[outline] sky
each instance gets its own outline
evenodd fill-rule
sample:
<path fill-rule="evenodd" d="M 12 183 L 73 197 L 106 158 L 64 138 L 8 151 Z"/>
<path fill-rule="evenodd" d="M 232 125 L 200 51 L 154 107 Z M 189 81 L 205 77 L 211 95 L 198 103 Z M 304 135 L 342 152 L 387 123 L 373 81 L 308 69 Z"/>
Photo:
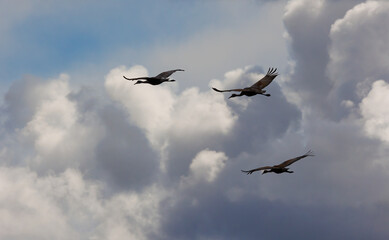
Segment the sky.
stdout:
<path fill-rule="evenodd" d="M 137 239 L 141 240 L 194 239 L 262 239 L 388 239 L 389 205 L 389 109 L 389 27 L 389 2 L 377 0 L 304 0 L 182 1 L 172 0 L 120 1 L 76 1 L 0 0 L 0 87 L 0 238 L 6 240 L 29 239 Z M 228 99 L 229 94 L 216 93 L 211 87 L 225 88 L 249 86 L 263 77 L 269 67 L 277 67 L 279 75 L 266 89 L 271 97 L 258 96 Z M 245 175 L 240 171 L 278 163 L 303 154 L 312 149 L 316 156 L 300 160 L 289 167 L 295 173 Z M 153 76 L 176 67 L 186 70 L 172 75 L 176 82 L 157 85 L 134 85 L 121 77 Z"/>

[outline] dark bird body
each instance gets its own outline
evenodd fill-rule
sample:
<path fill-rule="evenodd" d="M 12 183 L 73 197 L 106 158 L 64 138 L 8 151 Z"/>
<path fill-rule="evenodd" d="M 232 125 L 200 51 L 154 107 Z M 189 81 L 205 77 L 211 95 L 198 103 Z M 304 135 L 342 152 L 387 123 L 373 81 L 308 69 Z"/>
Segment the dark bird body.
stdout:
<path fill-rule="evenodd" d="M 146 77 L 128 78 L 124 76 L 123 77 L 127 80 L 133 81 L 136 80 L 138 81 L 135 84 L 147 83 L 148 84 L 154 85 L 158 85 L 164 82 L 172 82 L 176 81 L 173 79 L 169 79 L 169 76 L 173 74 L 174 72 L 179 71 L 185 71 L 182 69 L 174 69 L 176 70 L 171 70 L 163 72 L 154 77 Z M 141 81 L 141 80 L 145 80 L 146 81 Z"/>
<path fill-rule="evenodd" d="M 289 171 L 289 168 L 286 167 L 301 159 L 310 156 L 314 156 L 312 151 L 308 151 L 306 154 L 287 160 L 280 164 L 272 166 L 267 166 L 249 170 L 245 171 L 246 170 L 240 170 L 243 172 L 247 174 L 251 174 L 256 171 L 260 171 L 263 170 L 263 174 L 270 172 L 273 172 L 277 174 L 284 173 L 284 172 L 293 173 L 293 171 Z"/>
<path fill-rule="evenodd" d="M 277 75 L 278 77 L 278 73 L 276 73 L 277 69 L 269 68 L 269 69 L 266 75 L 261 79 L 254 84 L 252 86 L 241 89 L 220 90 L 216 88 L 211 88 L 214 90 L 218 92 L 231 92 L 233 91 L 240 92 L 240 94 L 233 94 L 228 98 L 243 96 L 253 96 L 259 94 L 266 96 L 272 96 L 269 94 L 265 94 L 266 90 L 262 90 L 264 88 L 270 84 Z"/>

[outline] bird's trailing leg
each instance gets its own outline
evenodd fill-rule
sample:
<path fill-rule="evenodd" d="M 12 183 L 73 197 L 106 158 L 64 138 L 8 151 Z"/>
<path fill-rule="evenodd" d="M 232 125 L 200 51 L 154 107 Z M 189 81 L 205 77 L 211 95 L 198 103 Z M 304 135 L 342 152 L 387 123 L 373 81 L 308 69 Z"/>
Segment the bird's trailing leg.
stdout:
<path fill-rule="evenodd" d="M 268 97 L 272 96 L 270 94 L 266 94 L 266 90 L 262 90 L 258 93 L 256 94 L 260 94 Z"/>
<path fill-rule="evenodd" d="M 135 82 L 134 85 L 144 83 L 149 83 L 146 81 L 141 81 L 139 80 Z"/>
<path fill-rule="evenodd" d="M 241 170 L 241 172 L 246 173 L 248 175 L 254 173 L 251 171 Z"/>
<path fill-rule="evenodd" d="M 272 171 L 270 170 L 265 169 L 264 171 L 263 169 L 262 175 L 268 173 Z"/>
<path fill-rule="evenodd" d="M 229 98 L 229 99 L 235 97 L 243 96 L 244 95 L 242 91 L 239 95 L 237 94 L 232 94 Z"/>

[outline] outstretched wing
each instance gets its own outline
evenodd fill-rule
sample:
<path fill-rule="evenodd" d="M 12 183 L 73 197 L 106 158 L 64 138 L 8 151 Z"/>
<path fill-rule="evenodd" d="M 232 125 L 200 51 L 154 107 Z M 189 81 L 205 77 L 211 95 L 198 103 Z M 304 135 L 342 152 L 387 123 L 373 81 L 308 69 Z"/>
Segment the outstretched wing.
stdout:
<path fill-rule="evenodd" d="M 269 69 L 266 75 L 261 79 L 257 82 L 251 86 L 251 88 L 262 89 L 269 85 L 273 80 L 277 75 L 278 77 L 278 73 L 276 73 L 277 69 L 278 68 L 269 68 Z"/>
<path fill-rule="evenodd" d="M 280 164 L 275 166 L 276 167 L 281 167 L 283 168 L 288 166 L 299 160 L 308 156 L 314 156 L 313 152 L 310 150 L 305 154 L 300 156 L 287 160 Z"/>
<path fill-rule="evenodd" d="M 164 79 L 167 78 L 175 72 L 178 71 L 185 71 L 182 69 L 174 69 L 176 70 L 172 70 L 166 71 L 161 73 L 154 77 L 156 78 L 160 78 Z"/>
<path fill-rule="evenodd" d="M 216 88 L 211 88 L 215 91 L 220 92 L 227 92 L 236 91 L 240 92 L 246 90 L 244 89 L 234 89 L 224 90 L 220 90 Z"/>
<path fill-rule="evenodd" d="M 123 77 L 127 80 L 132 80 L 130 81 L 135 80 L 145 79 L 146 80 L 150 78 L 148 77 L 144 77 L 132 78 L 128 78 L 124 76 Z"/>
<path fill-rule="evenodd" d="M 247 174 L 251 174 L 256 171 L 259 171 L 268 169 L 272 169 L 272 167 L 268 166 L 264 166 L 266 167 L 255 168 L 257 169 L 245 170 L 241 170 L 242 172 Z"/>

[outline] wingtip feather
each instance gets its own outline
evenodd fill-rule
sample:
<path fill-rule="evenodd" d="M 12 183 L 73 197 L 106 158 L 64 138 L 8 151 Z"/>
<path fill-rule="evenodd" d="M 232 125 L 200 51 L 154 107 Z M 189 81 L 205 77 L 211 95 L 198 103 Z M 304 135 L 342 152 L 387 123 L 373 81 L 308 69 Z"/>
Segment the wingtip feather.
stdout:
<path fill-rule="evenodd" d="M 268 70 L 267 74 L 265 75 L 271 75 L 269 76 L 273 75 L 277 76 L 278 75 L 277 70 L 277 68 L 270 67 Z"/>
<path fill-rule="evenodd" d="M 311 150 L 310 150 L 304 155 L 309 156 L 315 156 L 313 151 Z"/>

